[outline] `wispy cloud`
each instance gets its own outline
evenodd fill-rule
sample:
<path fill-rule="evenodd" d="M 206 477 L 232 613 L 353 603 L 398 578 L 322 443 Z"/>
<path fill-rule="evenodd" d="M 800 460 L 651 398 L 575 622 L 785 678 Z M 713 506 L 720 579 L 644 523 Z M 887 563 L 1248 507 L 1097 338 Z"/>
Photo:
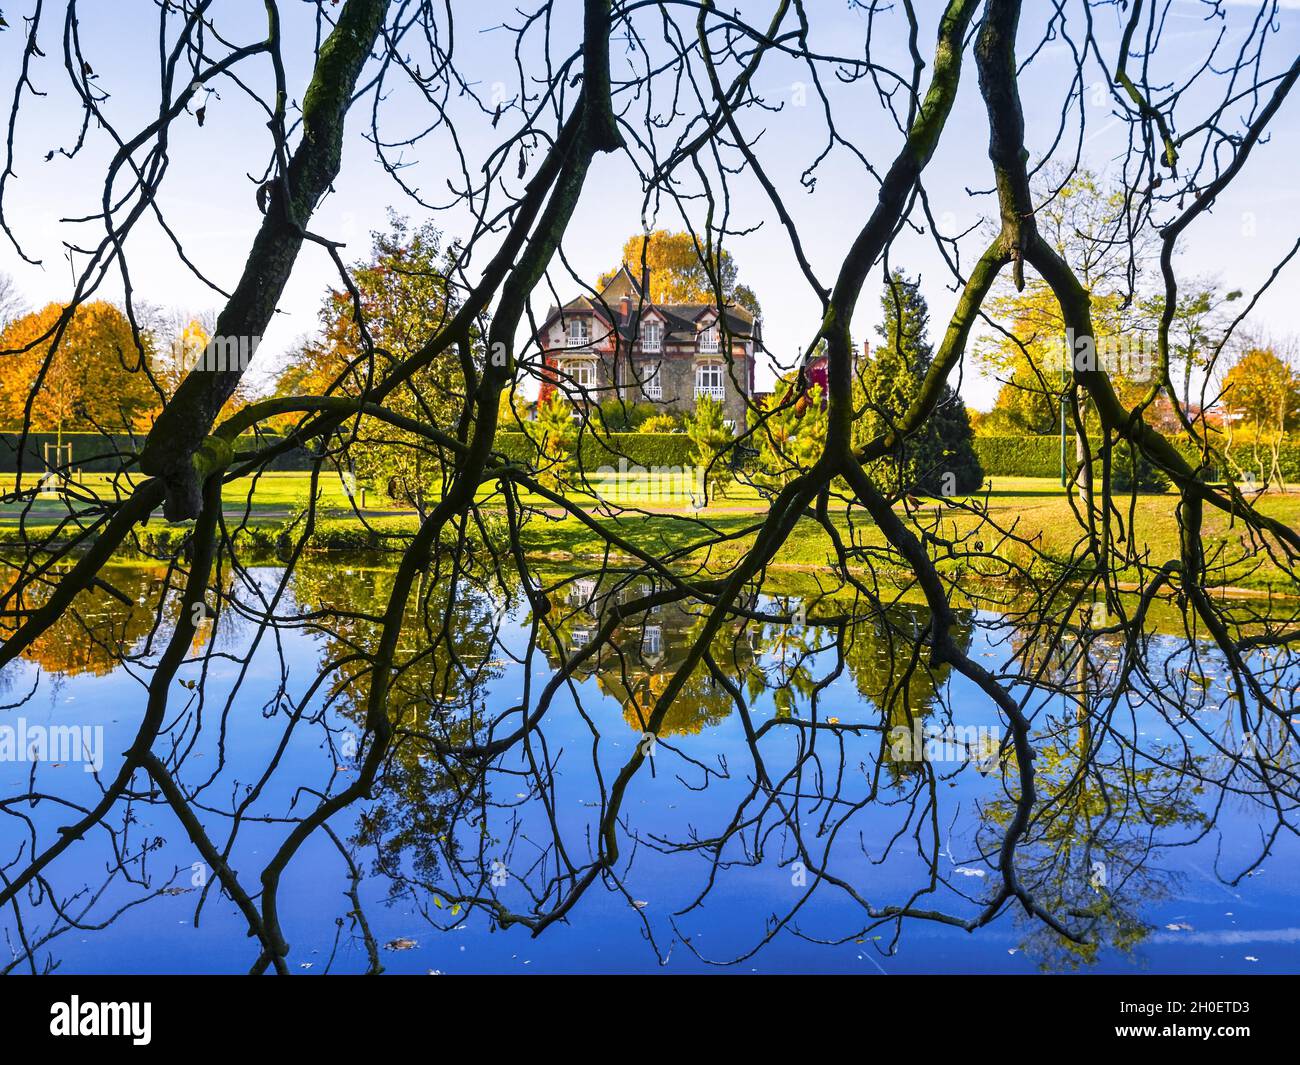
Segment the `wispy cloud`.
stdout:
<path fill-rule="evenodd" d="M 1300 927 L 1279 929 L 1206 931 L 1202 932 L 1172 933 L 1162 932 L 1152 936 L 1147 942 L 1164 944 L 1170 943 L 1206 945 L 1235 945 L 1253 943 L 1300 943 Z"/>

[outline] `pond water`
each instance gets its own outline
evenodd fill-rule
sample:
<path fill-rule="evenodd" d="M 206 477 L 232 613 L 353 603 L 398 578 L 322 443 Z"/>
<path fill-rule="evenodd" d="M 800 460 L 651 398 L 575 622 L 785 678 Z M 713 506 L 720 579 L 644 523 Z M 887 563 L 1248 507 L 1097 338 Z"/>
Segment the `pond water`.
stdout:
<path fill-rule="evenodd" d="M 1152 677 L 1195 677 L 1198 696 L 1183 720 L 1162 712 L 1151 676 L 1108 705 L 1117 667 L 1102 639 L 1073 661 L 1040 662 L 1023 620 L 972 608 L 959 613 L 959 638 L 974 660 L 997 672 L 1055 671 L 1061 690 L 1041 694 L 1014 683 L 1032 722 L 1040 803 L 1016 867 L 1048 911 L 1089 930 L 1094 946 L 1074 947 L 1014 903 L 973 932 L 920 915 L 894 920 L 881 912 L 892 905 L 970 921 L 1000 883 L 996 854 L 1019 792 L 1002 716 L 967 679 L 913 660 L 902 634 L 924 629 L 924 610 L 902 602 L 883 617 L 838 629 L 843 603 L 793 579 L 773 579 L 745 606 L 754 617 L 726 627 L 711 648 L 727 684 L 698 669 L 651 738 L 645 717 L 702 624 L 702 614 L 673 603 L 624 618 L 539 710 L 539 700 L 563 658 L 590 649 L 617 606 L 654 588 L 558 571 L 544 620 L 516 590 L 465 589 L 451 602 L 432 574 L 402 638 L 393 702 L 400 727 L 375 793 L 337 814 L 294 855 L 280 884 L 279 907 L 294 973 L 364 972 L 368 927 L 386 972 L 1021 972 L 1025 971 L 1300 972 L 1300 850 L 1289 832 L 1276 833 L 1271 800 L 1233 770 L 1233 716 L 1220 661 L 1205 647 L 1154 631 L 1148 651 Z M 274 611 L 283 623 L 261 632 L 232 604 L 203 628 L 178 676 L 155 752 L 169 761 L 210 837 L 230 846 L 230 864 L 249 891 L 299 816 L 356 777 L 375 627 L 393 572 L 374 560 L 304 562 L 276 600 L 284 571 L 268 565 L 229 579 L 234 603 Z M 176 816 L 140 774 L 136 794 L 53 862 L 24 896 L 22 929 L 7 906 L 0 920 L 11 955 L 26 937 L 38 965 L 75 973 L 246 972 L 258 954 L 238 907 L 220 892 Z M 9 876 L 102 793 L 140 725 L 150 674 L 168 634 L 152 622 L 169 580 L 164 569 L 126 564 L 106 572 L 113 592 L 94 591 L 2 677 L 0 727 L 74 725 L 103 740 L 101 774 L 76 760 L 0 761 L 0 864 Z M 486 743 L 521 727 L 520 704 L 539 714 L 525 737 L 483 762 L 439 756 L 437 741 Z M 605 830 L 618 840 L 618 861 L 580 886 Z M 612 820 L 609 806 L 638 744 L 653 755 L 630 775 Z M 452 618 L 452 646 L 427 640 L 435 617 Z M 541 934 L 501 916 L 547 919 Z M 763 620 L 802 607 L 801 625 Z"/>

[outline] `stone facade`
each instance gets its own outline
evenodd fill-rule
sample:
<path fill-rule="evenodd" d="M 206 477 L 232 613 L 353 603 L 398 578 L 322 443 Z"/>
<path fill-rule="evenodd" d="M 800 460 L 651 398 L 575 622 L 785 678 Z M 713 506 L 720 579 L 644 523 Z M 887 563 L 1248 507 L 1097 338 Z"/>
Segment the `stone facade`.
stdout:
<path fill-rule="evenodd" d="M 652 290 L 648 274 L 638 283 L 625 266 L 595 299 L 580 297 L 550 312 L 537 335 L 545 366 L 542 400 L 557 387 L 575 403 L 598 403 L 620 396 L 626 403 L 647 402 L 662 405 L 667 412 L 693 412 L 698 394 L 709 393 L 722 401 L 726 418 L 743 427 L 748 399 L 754 391 L 755 350 L 761 346 L 760 324 L 744 308 L 729 306 L 721 323 L 717 307 L 703 304 L 656 304 L 643 294 Z M 723 349 L 729 335 L 731 358 Z"/>

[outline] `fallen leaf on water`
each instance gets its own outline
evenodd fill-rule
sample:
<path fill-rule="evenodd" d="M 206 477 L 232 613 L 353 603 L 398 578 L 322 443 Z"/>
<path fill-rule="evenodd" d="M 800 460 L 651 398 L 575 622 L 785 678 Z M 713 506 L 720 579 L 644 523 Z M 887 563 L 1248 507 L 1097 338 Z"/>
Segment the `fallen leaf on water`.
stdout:
<path fill-rule="evenodd" d="M 385 949 L 395 951 L 403 951 L 412 949 L 418 947 L 418 941 L 414 939 L 404 937 L 400 937 L 390 941 L 384 945 Z"/>

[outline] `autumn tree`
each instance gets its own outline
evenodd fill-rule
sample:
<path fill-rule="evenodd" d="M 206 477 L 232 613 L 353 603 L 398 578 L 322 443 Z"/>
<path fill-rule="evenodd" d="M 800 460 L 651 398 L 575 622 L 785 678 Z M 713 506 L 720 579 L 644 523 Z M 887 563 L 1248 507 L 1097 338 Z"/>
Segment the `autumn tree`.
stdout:
<path fill-rule="evenodd" d="M 1295 426 L 1300 418 L 1300 374 L 1272 348 L 1252 347 L 1247 349 L 1227 371 L 1223 378 L 1221 404 L 1228 421 L 1229 441 L 1226 453 L 1231 463 L 1249 476 L 1263 483 L 1282 483 L 1279 450 L 1287 431 Z M 1244 428 L 1249 448 L 1248 453 L 1233 445 L 1239 443 L 1239 428 Z"/>
<path fill-rule="evenodd" d="M 654 230 L 647 234 L 637 234 L 627 239 L 622 249 L 622 262 L 639 280 L 642 266 L 649 270 L 651 289 L 647 296 L 658 303 L 690 303 L 717 304 L 720 292 L 722 304 L 737 303 L 757 317 L 762 313 L 759 303 L 752 289 L 738 281 L 738 267 L 730 251 L 710 244 L 708 239 L 689 232 Z M 600 277 L 598 287 L 603 288 L 617 274 L 619 267 L 615 267 Z"/>
<path fill-rule="evenodd" d="M 154 374 L 155 341 L 150 333 L 133 334 L 130 322 L 118 307 L 105 301 L 93 301 L 78 306 L 64 326 L 64 307 L 55 303 L 13 320 L 0 335 L 0 421 L 10 432 L 23 425 L 27 406 L 32 410 L 28 429 L 40 432 L 82 432 L 133 433 L 147 430 L 162 405 L 163 394 Z"/>
<path fill-rule="evenodd" d="M 1239 289 L 1226 290 L 1216 278 L 1199 278 L 1190 286 L 1181 291 L 1174 303 L 1170 332 L 1170 362 L 1177 376 L 1183 410 L 1190 414 L 1193 408 L 1192 385 L 1196 375 L 1205 373 L 1229 336 L 1232 323 L 1229 313 L 1231 305 L 1241 298 L 1242 293 Z M 1161 293 L 1143 299 L 1141 310 L 1150 322 L 1148 328 L 1154 330 L 1164 310 L 1165 301 Z"/>
<path fill-rule="evenodd" d="M 1090 298 L 1093 352 L 1119 394 L 1132 404 L 1146 386 L 1154 354 L 1143 327 L 1149 323 L 1133 304 L 1143 272 L 1149 267 L 1151 237 L 1140 234 L 1131 240 L 1126 237 L 1125 193 L 1084 168 L 1069 175 L 1054 167 L 1041 174 L 1034 191 L 1043 200 L 1035 213 L 1045 240 L 1070 265 Z M 994 327 L 985 333 L 976 347 L 977 359 L 1003 382 L 994 407 L 1002 420 L 1032 433 L 1051 433 L 1058 428 L 1062 395 L 1071 387 L 1072 365 L 1079 351 L 1051 285 L 1043 277 L 1029 275 L 1020 287 L 1004 276 L 987 304 Z"/>

